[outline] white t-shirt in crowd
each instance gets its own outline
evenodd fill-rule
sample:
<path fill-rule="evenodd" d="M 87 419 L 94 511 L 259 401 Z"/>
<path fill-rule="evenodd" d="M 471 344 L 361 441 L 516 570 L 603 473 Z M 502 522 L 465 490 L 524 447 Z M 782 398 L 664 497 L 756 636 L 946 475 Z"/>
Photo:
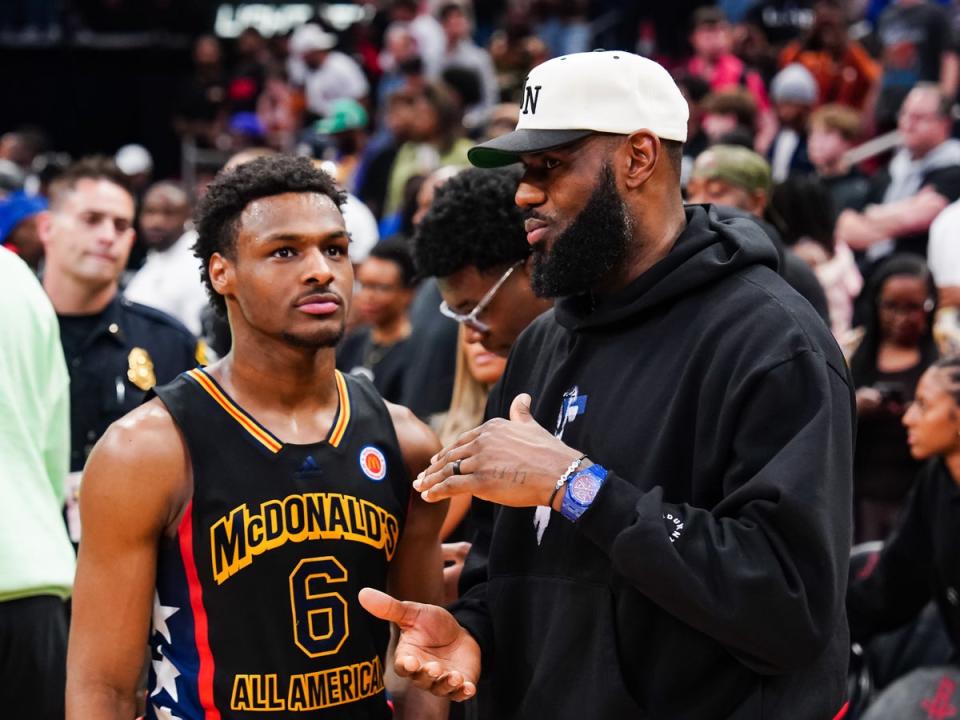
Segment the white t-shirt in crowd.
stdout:
<path fill-rule="evenodd" d="M 357 100 L 365 97 L 369 91 L 369 85 L 361 68 L 352 58 L 338 51 L 331 51 L 320 68 L 307 72 L 305 87 L 306 99 L 309 110 L 324 117 L 329 113 L 330 105 L 336 100 L 346 98 Z"/>
<path fill-rule="evenodd" d="M 930 227 L 927 254 L 927 261 L 937 287 L 955 287 L 960 286 L 960 199 L 946 207 L 936 218 Z"/>
<path fill-rule="evenodd" d="M 197 239 L 197 231 L 191 230 L 184 233 L 171 247 L 164 251 L 150 251 L 142 268 L 137 272 L 124 290 L 124 294 L 128 299 L 163 311 L 179 320 L 196 336 L 201 336 L 201 313 L 208 303 L 208 297 L 200 275 L 200 261 L 193 253 L 192 248 Z"/>

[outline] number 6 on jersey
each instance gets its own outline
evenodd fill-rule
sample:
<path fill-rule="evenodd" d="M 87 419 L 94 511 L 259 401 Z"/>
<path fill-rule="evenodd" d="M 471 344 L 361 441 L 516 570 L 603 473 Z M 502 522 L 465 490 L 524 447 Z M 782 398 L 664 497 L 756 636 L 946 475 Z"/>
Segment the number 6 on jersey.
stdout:
<path fill-rule="evenodd" d="M 307 656 L 314 658 L 337 653 L 349 635 L 348 606 L 342 595 L 336 592 L 323 592 L 327 584 L 347 582 L 348 572 L 337 559 L 331 556 L 302 559 L 290 575 L 290 588 L 293 619 L 294 642 Z"/>

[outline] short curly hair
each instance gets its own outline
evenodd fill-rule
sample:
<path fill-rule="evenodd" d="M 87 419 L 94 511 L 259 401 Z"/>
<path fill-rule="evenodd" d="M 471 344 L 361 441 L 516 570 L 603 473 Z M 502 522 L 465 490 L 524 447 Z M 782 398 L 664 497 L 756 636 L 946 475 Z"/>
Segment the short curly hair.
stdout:
<path fill-rule="evenodd" d="M 469 168 L 455 175 L 438 188 L 433 203 L 417 228 L 414 237 L 414 257 L 420 277 L 447 277 L 467 266 L 474 266 L 481 272 L 523 260 L 530 254 L 523 223 L 523 212 L 513 203 L 520 176 L 518 168 L 491 170 Z"/>
<path fill-rule="evenodd" d="M 222 316 L 226 318 L 226 301 L 213 287 L 209 274 L 209 262 L 214 252 L 231 258 L 234 252 L 240 217 L 247 205 L 260 198 L 289 193 L 316 193 L 329 197 L 340 210 L 346 199 L 346 194 L 338 188 L 333 179 L 306 158 L 281 155 L 272 155 L 255 159 L 229 170 L 222 171 L 209 186 L 195 213 L 195 226 L 198 236 L 193 253 L 202 261 L 201 275 L 214 309 Z"/>

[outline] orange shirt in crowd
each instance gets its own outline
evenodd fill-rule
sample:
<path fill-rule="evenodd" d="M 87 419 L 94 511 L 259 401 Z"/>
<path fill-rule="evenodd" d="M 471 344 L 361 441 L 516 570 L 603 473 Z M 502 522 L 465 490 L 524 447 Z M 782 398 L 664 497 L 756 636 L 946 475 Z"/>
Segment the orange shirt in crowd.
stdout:
<path fill-rule="evenodd" d="M 779 64 L 781 68 L 792 63 L 798 63 L 807 68 L 817 81 L 819 89 L 818 104 L 840 103 L 859 110 L 863 109 L 870 91 L 880 76 L 881 68 L 860 44 L 853 41 L 849 42 L 842 57 L 838 60 L 830 52 L 806 49 L 800 41 L 795 41 L 788 44 L 782 51 L 779 58 Z"/>

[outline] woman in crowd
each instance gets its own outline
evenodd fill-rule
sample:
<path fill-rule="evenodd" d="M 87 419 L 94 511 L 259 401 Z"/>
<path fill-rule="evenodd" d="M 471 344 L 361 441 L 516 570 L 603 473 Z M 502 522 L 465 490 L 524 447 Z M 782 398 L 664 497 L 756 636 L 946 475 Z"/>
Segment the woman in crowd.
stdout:
<path fill-rule="evenodd" d="M 906 433 L 901 422 L 906 407 L 912 401 L 919 378 L 936 358 L 936 349 L 931 330 L 936 294 L 935 287 L 926 265 L 920 257 L 899 254 L 888 259 L 875 271 L 862 296 L 866 323 L 849 363 L 855 383 L 858 418 L 858 438 L 854 463 L 855 499 L 855 537 L 858 542 L 881 539 L 888 534 L 909 490 L 918 467 L 907 446 Z"/>
<path fill-rule="evenodd" d="M 852 639 L 861 644 L 877 634 L 896 629 L 915 619 L 931 600 L 936 602 L 955 656 L 960 649 L 960 564 L 956 561 L 960 546 L 960 373 L 960 356 L 953 356 L 934 363 L 920 378 L 914 399 L 902 420 L 907 429 L 910 452 L 917 461 L 926 461 L 916 480 L 904 513 L 869 573 L 853 582 L 848 590 L 847 605 Z M 956 687 L 956 667 L 951 670 L 920 670 L 890 686 L 871 708 L 869 717 L 898 718 L 909 717 L 904 708 L 920 706 L 919 698 L 933 696 L 939 678 L 952 675 L 951 690 Z"/>
<path fill-rule="evenodd" d="M 461 434 L 482 424 L 488 395 L 491 388 L 499 380 L 505 369 L 506 359 L 489 352 L 479 343 L 468 341 L 461 325 L 458 341 L 458 354 L 450 410 L 438 418 L 438 435 L 443 446 L 449 445 Z M 462 525 L 471 505 L 471 495 L 462 495 L 451 499 L 446 519 L 441 529 L 441 541 L 466 539 L 471 535 Z"/>

